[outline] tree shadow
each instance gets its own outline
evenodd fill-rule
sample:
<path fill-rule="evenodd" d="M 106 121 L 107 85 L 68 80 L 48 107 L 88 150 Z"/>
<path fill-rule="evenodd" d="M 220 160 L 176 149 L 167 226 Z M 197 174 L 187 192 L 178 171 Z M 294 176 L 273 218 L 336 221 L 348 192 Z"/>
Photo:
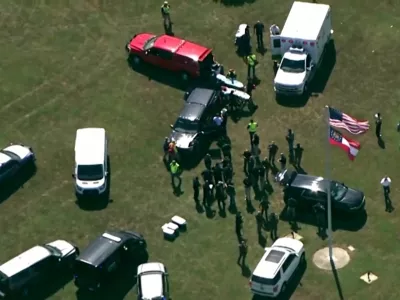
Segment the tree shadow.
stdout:
<path fill-rule="evenodd" d="M 51 297 L 61 289 L 63 289 L 73 278 L 71 271 L 60 275 L 58 273 L 57 276 L 53 276 L 44 280 L 43 284 L 38 285 L 33 292 L 33 294 L 28 296 L 30 299 L 35 300 L 42 300 L 51 298 Z"/>
<path fill-rule="evenodd" d="M 253 300 L 287 300 L 291 299 L 292 296 L 295 291 L 299 286 L 302 287 L 301 279 L 302 279 L 307 269 L 307 263 L 302 264 L 304 265 L 300 265 L 298 269 L 297 269 L 288 283 L 286 291 L 278 296 L 274 298 L 262 296 L 254 295 L 252 299 Z"/>
<path fill-rule="evenodd" d="M 12 195 L 18 191 L 19 189 L 24 188 L 24 184 L 28 181 L 37 173 L 37 169 L 36 165 L 33 163 L 26 166 L 19 171 L 17 175 L 10 180 L 0 185 L 0 204 L 5 201 L 9 199 Z"/>
<path fill-rule="evenodd" d="M 99 196 L 87 196 L 77 195 L 77 199 L 75 202 L 78 207 L 83 210 L 88 211 L 99 211 L 104 209 L 107 208 L 108 204 L 113 203 L 113 201 L 110 196 L 111 189 L 112 183 L 112 171 L 110 158 L 108 155 L 107 159 L 108 171 L 108 175 L 106 179 L 107 183 L 107 188 L 103 195 Z"/>
<path fill-rule="evenodd" d="M 335 282 L 337 289 L 339 297 L 340 300 L 344 300 L 346 298 L 344 298 L 342 289 L 339 278 L 338 273 L 335 266 L 334 261 L 331 261 L 332 272 L 334 276 Z"/>
<path fill-rule="evenodd" d="M 173 88 L 184 91 L 188 88 L 190 84 L 189 82 L 185 82 L 178 76 L 166 70 L 158 68 L 149 64 L 143 63 L 136 65 L 133 63 L 132 58 L 128 57 L 127 62 L 131 69 L 140 74 L 148 78 L 149 81 L 155 81 Z"/>
<path fill-rule="evenodd" d="M 229 6 L 242 6 L 246 4 L 251 4 L 255 2 L 257 0 L 221 0 L 219 1 L 222 5 Z M 219 0 L 214 0 L 214 2 L 219 2 L 217 1 Z"/>
<path fill-rule="evenodd" d="M 367 221 L 368 216 L 366 210 L 361 211 L 353 214 L 348 214 L 341 212 L 332 212 L 332 231 L 343 230 L 355 232 L 363 228 Z M 311 207 L 309 210 L 305 209 L 296 209 L 296 222 L 311 225 L 317 227 L 317 222 L 315 214 L 311 212 Z M 280 220 L 287 222 L 289 221 L 287 217 L 287 208 L 285 207 L 281 212 L 279 216 Z"/>

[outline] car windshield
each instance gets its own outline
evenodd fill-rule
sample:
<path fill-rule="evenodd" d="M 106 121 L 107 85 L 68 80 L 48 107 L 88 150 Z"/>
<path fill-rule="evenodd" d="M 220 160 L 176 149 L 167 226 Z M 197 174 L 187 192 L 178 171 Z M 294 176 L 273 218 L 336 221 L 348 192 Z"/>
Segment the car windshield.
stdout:
<path fill-rule="evenodd" d="M 199 127 L 199 122 L 197 121 L 193 121 L 186 119 L 182 118 L 178 118 L 174 126 L 173 127 L 174 130 L 178 132 L 183 132 L 183 133 L 187 132 L 190 133 L 194 133 L 198 131 Z"/>
<path fill-rule="evenodd" d="M 342 184 L 336 182 L 332 182 L 331 187 L 331 197 L 336 201 L 341 201 L 344 197 L 347 192 L 348 188 Z"/>
<path fill-rule="evenodd" d="M 282 62 L 280 67 L 283 71 L 293 73 L 303 73 L 305 70 L 305 61 L 303 60 L 290 60 L 285 58 Z"/>
<path fill-rule="evenodd" d="M 158 37 L 156 36 L 154 37 L 152 37 L 145 42 L 143 48 L 146 51 L 153 47 L 155 42 L 156 41 Z"/>
<path fill-rule="evenodd" d="M 78 165 L 77 172 L 77 178 L 82 181 L 93 181 L 102 179 L 104 177 L 103 170 L 103 165 L 99 164 L 100 165 Z"/>
<path fill-rule="evenodd" d="M 60 250 L 52 246 L 48 245 L 43 245 L 43 247 L 47 249 L 53 256 L 60 257 L 62 256 L 62 254 Z"/>

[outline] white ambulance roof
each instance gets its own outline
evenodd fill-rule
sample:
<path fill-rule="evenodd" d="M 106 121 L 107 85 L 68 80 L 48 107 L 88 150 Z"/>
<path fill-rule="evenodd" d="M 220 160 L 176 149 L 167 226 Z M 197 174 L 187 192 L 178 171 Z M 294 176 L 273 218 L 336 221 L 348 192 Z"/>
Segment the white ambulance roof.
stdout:
<path fill-rule="evenodd" d="M 326 17 L 330 10 L 330 6 L 325 4 L 311 3 L 301 2 L 295 1 L 293 4 L 284 26 L 280 36 L 283 38 L 295 38 L 303 40 L 317 40 L 320 30 Z"/>
<path fill-rule="evenodd" d="M 105 129 L 101 128 L 84 128 L 82 129 L 78 129 L 76 133 L 75 150 L 75 160 L 76 164 L 81 165 L 90 165 L 103 164 L 104 160 L 105 152 L 105 142 L 106 136 Z"/>

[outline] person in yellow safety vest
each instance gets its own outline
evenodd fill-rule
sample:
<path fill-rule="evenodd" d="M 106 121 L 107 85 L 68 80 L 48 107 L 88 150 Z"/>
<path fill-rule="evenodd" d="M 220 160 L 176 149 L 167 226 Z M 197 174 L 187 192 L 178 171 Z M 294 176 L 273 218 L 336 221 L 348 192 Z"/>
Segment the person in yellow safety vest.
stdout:
<path fill-rule="evenodd" d="M 247 126 L 247 129 L 249 133 L 250 139 L 250 144 L 253 145 L 253 139 L 254 135 L 257 131 L 258 125 L 257 121 L 256 123 L 253 119 L 251 119 Z"/>
<path fill-rule="evenodd" d="M 232 85 L 235 79 L 236 81 L 237 76 L 235 70 L 233 69 L 229 69 L 229 71 L 226 76 L 226 77 L 232 81 Z"/>
<path fill-rule="evenodd" d="M 180 166 L 174 159 L 170 164 L 171 181 L 174 191 L 180 189 L 181 183 L 182 182 L 180 176 Z M 178 180 L 178 184 L 176 186 L 175 183 L 175 178 L 179 179 Z"/>
<path fill-rule="evenodd" d="M 164 24 L 166 27 L 170 27 L 171 23 L 172 24 L 170 16 L 170 6 L 168 2 L 169 1 L 164 1 L 163 5 L 161 7 L 161 12 L 164 22 Z"/>
<path fill-rule="evenodd" d="M 248 78 L 254 78 L 252 79 L 256 78 L 255 71 L 255 67 L 258 63 L 257 59 L 255 54 L 251 54 L 247 56 L 248 74 Z M 252 77 L 251 76 L 252 74 Z"/>

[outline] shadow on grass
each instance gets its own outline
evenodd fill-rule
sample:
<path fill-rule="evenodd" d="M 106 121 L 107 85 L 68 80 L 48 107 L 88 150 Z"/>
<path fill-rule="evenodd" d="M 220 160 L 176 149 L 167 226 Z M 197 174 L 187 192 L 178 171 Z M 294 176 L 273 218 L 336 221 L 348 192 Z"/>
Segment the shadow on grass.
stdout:
<path fill-rule="evenodd" d="M 271 299 L 278 300 L 287 300 L 291 299 L 292 296 L 298 286 L 302 287 L 301 280 L 307 268 L 307 262 L 299 267 L 293 275 L 289 282 L 287 283 L 287 287 L 286 291 L 275 298 L 268 297 L 255 295 L 253 296 L 252 300 L 273 300 Z"/>
<path fill-rule="evenodd" d="M 30 164 L 21 169 L 16 176 L 12 178 L 12 180 L 3 183 L 0 187 L 0 204 L 8 199 L 21 188 L 23 188 L 25 183 L 31 179 L 36 173 L 37 172 L 37 168 L 35 164 Z"/>
<path fill-rule="evenodd" d="M 367 211 L 363 210 L 359 212 L 354 214 L 349 214 L 337 213 L 333 212 L 332 221 L 332 231 L 340 230 L 353 231 L 353 232 L 358 231 L 363 228 L 367 221 L 368 216 L 367 215 Z M 317 226 L 317 221 L 315 215 L 311 212 L 304 210 L 300 210 L 296 212 L 296 220 L 297 222 L 314 226 Z M 280 219 L 284 221 L 288 221 L 285 207 L 280 214 Z"/>
<path fill-rule="evenodd" d="M 34 300 L 42 300 L 51 298 L 51 297 L 70 282 L 73 278 L 72 273 L 67 273 L 69 274 L 64 274 L 51 277 L 52 278 L 45 279 L 43 284 L 39 284 L 41 285 L 29 296 L 29 299 Z"/>
<path fill-rule="evenodd" d="M 180 90 L 185 91 L 189 88 L 189 83 L 186 83 L 181 80 L 180 76 L 169 71 L 158 68 L 149 64 L 143 63 L 137 66 L 132 61 L 128 56 L 127 62 L 130 67 L 136 72 L 148 78 L 149 81 L 155 81 L 171 87 Z"/>
<path fill-rule="evenodd" d="M 214 2 L 219 2 L 224 5 L 227 6 L 242 6 L 246 4 L 251 4 L 255 2 L 257 0 L 223 0 L 217 1 L 219 0 L 214 0 Z"/>
<path fill-rule="evenodd" d="M 296 97 L 291 97 L 280 95 L 276 95 L 276 101 L 279 105 L 292 108 L 299 108 L 303 107 L 307 104 L 310 97 L 318 97 L 318 93 L 319 94 L 323 93 L 326 87 L 328 81 L 335 66 L 336 62 L 336 49 L 335 44 L 333 39 L 327 46 L 323 59 L 319 68 L 314 76 L 314 78 L 310 84 L 309 89 L 307 94 Z"/>
<path fill-rule="evenodd" d="M 108 204 L 112 203 L 113 201 L 114 200 L 110 199 L 110 194 L 112 182 L 111 177 L 112 179 L 112 172 L 110 159 L 108 156 L 107 160 L 108 170 L 108 175 L 106 179 L 107 181 L 107 188 L 104 194 L 105 195 L 97 196 L 77 196 L 76 204 L 80 209 L 88 211 L 98 211 L 107 208 Z"/>
<path fill-rule="evenodd" d="M 136 282 L 136 273 L 137 269 L 133 267 L 129 270 L 125 270 L 114 277 L 104 285 L 101 290 L 94 292 L 79 290 L 76 293 L 76 300 L 109 300 L 111 299 L 116 300 L 120 300 L 125 299 L 130 290 L 135 286 Z"/>

